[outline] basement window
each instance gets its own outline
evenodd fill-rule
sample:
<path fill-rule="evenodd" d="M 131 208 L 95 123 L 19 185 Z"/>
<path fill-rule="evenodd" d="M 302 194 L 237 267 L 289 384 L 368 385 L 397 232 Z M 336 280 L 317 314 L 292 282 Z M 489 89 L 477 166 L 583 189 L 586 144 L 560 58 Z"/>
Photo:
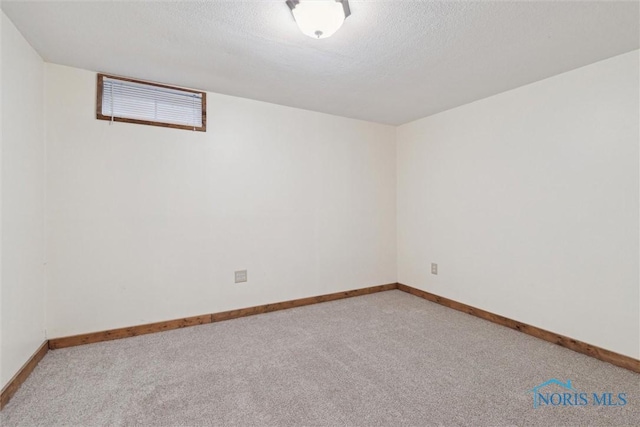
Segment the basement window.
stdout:
<path fill-rule="evenodd" d="M 100 120 L 116 121 L 206 132 L 206 93 L 199 91 L 120 77 L 98 74 L 97 87 L 97 98 L 96 117 Z"/>

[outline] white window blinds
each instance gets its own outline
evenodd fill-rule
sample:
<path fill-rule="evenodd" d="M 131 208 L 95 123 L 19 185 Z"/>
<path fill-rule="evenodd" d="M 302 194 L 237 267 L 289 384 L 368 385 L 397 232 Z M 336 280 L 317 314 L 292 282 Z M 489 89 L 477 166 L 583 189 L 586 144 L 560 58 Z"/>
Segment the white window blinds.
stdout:
<path fill-rule="evenodd" d="M 101 111 L 103 118 L 109 118 L 113 119 L 120 118 L 152 122 L 162 124 L 175 125 L 196 130 L 203 130 L 203 93 L 157 86 L 140 82 L 134 82 L 103 76 L 102 81 L 102 102 Z"/>

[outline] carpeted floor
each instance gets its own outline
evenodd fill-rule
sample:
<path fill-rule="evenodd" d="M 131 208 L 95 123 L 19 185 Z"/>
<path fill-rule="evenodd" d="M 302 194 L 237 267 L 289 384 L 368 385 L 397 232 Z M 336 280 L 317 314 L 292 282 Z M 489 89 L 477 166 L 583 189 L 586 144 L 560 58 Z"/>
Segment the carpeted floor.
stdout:
<path fill-rule="evenodd" d="M 24 425 L 141 425 L 340 426 L 457 425 L 480 426 L 515 425 L 640 425 L 640 375 L 398 291 L 382 293 L 179 330 L 49 352 L 0 415 L 1 426 Z M 626 407 L 585 406 L 544 406 L 533 409 L 533 395 L 527 391 L 552 378 L 572 381 L 573 388 L 590 396 L 595 392 L 628 393 Z M 540 391 L 565 392 L 557 384 Z"/>

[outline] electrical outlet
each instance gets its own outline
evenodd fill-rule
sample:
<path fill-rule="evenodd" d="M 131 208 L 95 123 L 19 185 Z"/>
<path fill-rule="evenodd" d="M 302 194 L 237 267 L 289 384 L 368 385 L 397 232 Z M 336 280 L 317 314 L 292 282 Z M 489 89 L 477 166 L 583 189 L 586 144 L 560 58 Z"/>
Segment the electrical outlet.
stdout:
<path fill-rule="evenodd" d="M 241 270 L 239 271 L 235 271 L 235 283 L 247 282 L 247 270 Z"/>
<path fill-rule="evenodd" d="M 438 264 L 434 263 L 431 263 L 431 274 L 436 275 L 438 274 Z"/>

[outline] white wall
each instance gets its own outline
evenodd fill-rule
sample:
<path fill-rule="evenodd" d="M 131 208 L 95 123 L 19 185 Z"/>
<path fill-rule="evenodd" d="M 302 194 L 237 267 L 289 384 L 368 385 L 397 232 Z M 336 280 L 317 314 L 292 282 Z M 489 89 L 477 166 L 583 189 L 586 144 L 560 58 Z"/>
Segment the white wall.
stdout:
<path fill-rule="evenodd" d="M 3 387 L 45 340 L 44 323 L 44 213 L 44 163 L 45 159 L 43 98 L 44 63 L 4 14 L 0 12 L 1 16 L 2 95 L 1 100 L 2 105 L 1 218 L 1 291 L 2 295 L 1 316 L 1 364 L 0 382 Z"/>
<path fill-rule="evenodd" d="M 639 52 L 625 54 L 399 127 L 398 134 L 398 278 L 399 282 L 596 345 L 636 358 L 640 357 L 639 262 Z M 430 275 L 430 262 L 439 263 L 439 275 Z"/>
<path fill-rule="evenodd" d="M 387 283 L 396 282 L 395 151 L 395 128 L 212 93 L 208 94 L 208 131 L 204 133 L 122 123 L 111 124 L 95 119 L 96 73 L 47 63 L 47 239 L 48 267 L 47 328 L 49 338 L 197 315 Z M 248 269 L 248 283 L 233 284 L 234 270 Z"/>

